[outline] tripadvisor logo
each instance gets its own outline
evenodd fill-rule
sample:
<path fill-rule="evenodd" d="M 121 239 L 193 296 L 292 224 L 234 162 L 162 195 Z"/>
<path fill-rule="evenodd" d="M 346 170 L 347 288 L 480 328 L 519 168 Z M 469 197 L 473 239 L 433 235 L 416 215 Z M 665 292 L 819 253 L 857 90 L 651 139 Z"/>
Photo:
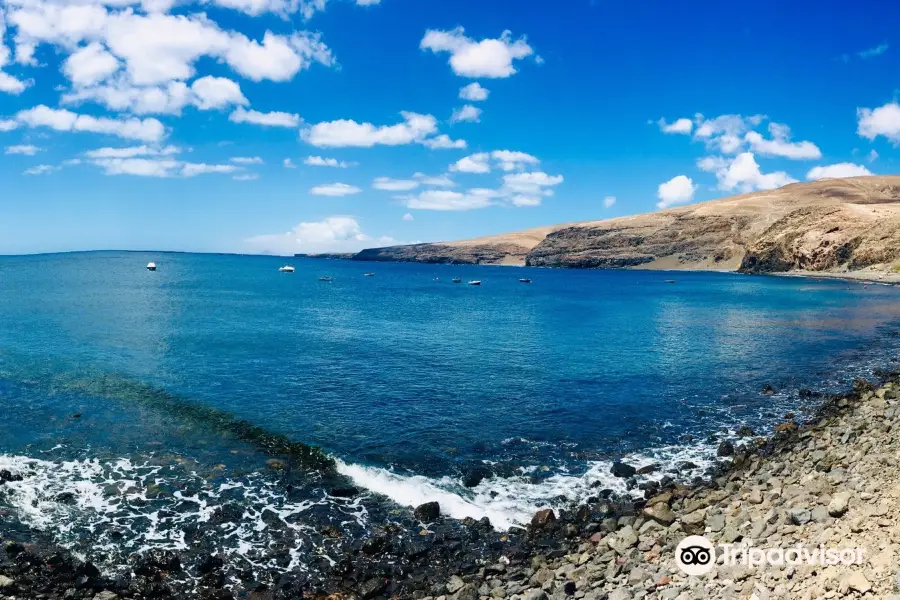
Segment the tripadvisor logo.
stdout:
<path fill-rule="evenodd" d="M 764 565 L 779 567 L 787 565 L 850 565 L 863 563 L 864 548 L 846 548 L 806 547 L 799 543 L 787 548 L 756 548 L 746 541 L 740 544 L 720 544 L 723 566 L 742 565 L 752 567 Z M 717 561 L 716 547 L 704 536 L 690 536 L 683 539 L 675 549 L 675 559 L 677 566 L 687 575 L 703 575 L 712 570 Z"/>
<path fill-rule="evenodd" d="M 707 573 L 715 566 L 716 558 L 715 548 L 711 542 L 706 538 L 702 536 L 690 536 L 683 539 L 676 548 L 675 555 L 676 564 L 682 571 L 689 575 L 702 575 Z"/>

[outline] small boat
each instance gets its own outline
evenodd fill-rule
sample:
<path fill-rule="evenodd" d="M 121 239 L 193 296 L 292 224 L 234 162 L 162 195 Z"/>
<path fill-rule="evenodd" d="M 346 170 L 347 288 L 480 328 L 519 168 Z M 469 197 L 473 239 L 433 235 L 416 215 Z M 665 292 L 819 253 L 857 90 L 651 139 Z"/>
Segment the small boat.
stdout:
<path fill-rule="evenodd" d="M 452 283 L 461 283 L 461 278 L 457 277 L 456 277 L 452 279 Z"/>
<path fill-rule="evenodd" d="M 145 268 L 149 271 L 156 271 L 157 269 L 157 265 L 153 262 L 149 262 Z"/>
<path fill-rule="evenodd" d="M 479 280 L 471 280 L 467 283 L 470 285 L 476 286 L 480 286 L 482 282 Z"/>
<path fill-rule="evenodd" d="M 319 281 L 329 282 L 333 281 L 333 277 L 329 276 L 320 276 L 319 279 Z"/>
<path fill-rule="evenodd" d="M 533 282 L 532 281 L 530 278 L 520 278 L 519 281 L 521 283 L 525 283 L 529 284 Z"/>
<path fill-rule="evenodd" d="M 364 273 L 364 276 L 367 277 L 374 277 L 375 275 L 376 274 L 372 272 L 371 272 Z"/>
<path fill-rule="evenodd" d="M 666 281 L 665 279 L 665 283 L 673 284 L 676 283 L 676 280 L 671 279 L 667 279 Z"/>
<path fill-rule="evenodd" d="M 292 266 L 286 265 L 279 268 L 279 272 L 290 273 L 294 273 L 296 269 Z"/>

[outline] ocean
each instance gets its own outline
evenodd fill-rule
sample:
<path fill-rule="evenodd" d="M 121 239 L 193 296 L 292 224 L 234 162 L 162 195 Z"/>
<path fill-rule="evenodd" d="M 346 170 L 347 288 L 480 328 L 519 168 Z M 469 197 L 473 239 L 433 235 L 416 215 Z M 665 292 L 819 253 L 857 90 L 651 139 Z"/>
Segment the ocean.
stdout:
<path fill-rule="evenodd" d="M 799 421 L 816 407 L 818 394 L 845 390 L 855 378 L 897 367 L 900 325 L 900 289 L 884 285 L 714 273 L 560 270 L 503 267 L 401 264 L 247 256 L 122 252 L 0 257 L 0 469 L 22 478 L 0 487 L 0 512 L 6 524 L 35 531 L 112 571 L 129 555 L 155 548 L 181 550 L 198 545 L 251 568 L 309 569 L 316 560 L 338 561 L 338 547 L 323 549 L 323 528 L 349 543 L 435 499 L 448 517 L 488 518 L 497 530 L 525 524 L 540 507 L 566 508 L 606 490 L 624 495 L 641 493 L 609 472 L 613 460 L 657 468 L 643 479 L 668 476 L 689 482 L 715 463 L 717 446 L 744 425 L 763 435 L 794 413 Z M 296 267 L 294 274 L 277 271 L 286 262 Z"/>

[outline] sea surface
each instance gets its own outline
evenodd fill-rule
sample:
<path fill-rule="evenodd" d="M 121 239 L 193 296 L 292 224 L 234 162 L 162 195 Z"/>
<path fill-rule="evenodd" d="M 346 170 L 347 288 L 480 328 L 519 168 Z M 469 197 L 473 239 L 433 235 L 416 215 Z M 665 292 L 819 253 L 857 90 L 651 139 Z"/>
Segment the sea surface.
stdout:
<path fill-rule="evenodd" d="M 557 270 L 503 267 L 358 263 L 349 261 L 193 254 L 97 252 L 0 258 L 0 468 L 25 477 L 0 488 L 0 515 L 53 536 L 56 541 L 113 568 L 118 557 L 152 548 L 186 549 L 197 526 L 219 522 L 203 542 L 235 560 L 289 570 L 304 565 L 317 550 L 313 531 L 330 522 L 349 539 L 417 504 L 436 499 L 451 517 L 488 517 L 497 529 L 523 524 L 541 506 L 563 507 L 606 489 L 628 494 L 624 481 L 608 473 L 613 460 L 661 467 L 653 476 L 692 479 L 715 461 L 716 446 L 745 424 L 763 435 L 792 411 L 801 419 L 816 407 L 815 392 L 843 391 L 855 378 L 896 367 L 900 337 L 900 289 L 881 285 L 735 274 Z M 323 470 L 307 446 L 320 446 L 335 468 Z M 355 485 L 361 493 L 348 498 L 332 492 L 338 486 Z M 278 557 L 269 552 L 276 529 L 280 537 Z M 287 261 L 297 268 L 292 274 L 277 271 Z M 475 472 L 474 488 L 462 483 Z M 152 259 L 160 270 L 144 269 Z"/>

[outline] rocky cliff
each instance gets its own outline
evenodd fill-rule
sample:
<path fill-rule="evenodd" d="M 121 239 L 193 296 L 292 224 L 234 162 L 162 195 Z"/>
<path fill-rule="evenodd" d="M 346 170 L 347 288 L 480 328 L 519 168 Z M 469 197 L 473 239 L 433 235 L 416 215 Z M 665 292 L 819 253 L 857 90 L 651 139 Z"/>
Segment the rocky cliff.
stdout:
<path fill-rule="evenodd" d="M 865 272 L 891 272 L 900 267 L 900 176 L 871 176 L 793 184 L 776 190 L 758 192 L 650 213 L 601 221 L 576 223 L 470 240 L 363 250 L 355 260 L 393 260 L 444 263 L 499 264 L 586 268 L 626 268 L 780 272 L 805 271 L 830 273 Z"/>

